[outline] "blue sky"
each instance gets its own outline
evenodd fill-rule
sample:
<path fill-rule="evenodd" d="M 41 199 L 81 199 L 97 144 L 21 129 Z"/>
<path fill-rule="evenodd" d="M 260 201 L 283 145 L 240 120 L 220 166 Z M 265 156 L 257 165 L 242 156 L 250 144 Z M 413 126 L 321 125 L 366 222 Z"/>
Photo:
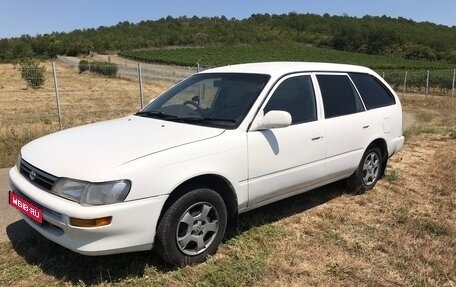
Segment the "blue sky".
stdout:
<path fill-rule="evenodd" d="M 341 15 L 345 13 L 351 16 L 361 17 L 367 14 L 378 16 L 385 15 L 393 17 L 400 16 L 417 21 L 427 21 L 450 26 L 456 26 L 456 0 L 311 0 L 226 0 L 222 1 L 212 0 L 167 0 L 163 1 L 137 0 L 124 1 L 88 0 L 0 0 L 0 38 L 16 37 L 25 34 L 32 35 L 50 33 L 54 31 L 67 32 L 77 29 L 114 25 L 121 21 L 138 22 L 142 20 L 155 20 L 170 15 L 174 17 L 183 16 L 219 16 L 224 15 L 228 18 L 234 17 L 240 19 L 245 18 L 254 13 L 263 13 L 278 14 L 291 12 Z"/>

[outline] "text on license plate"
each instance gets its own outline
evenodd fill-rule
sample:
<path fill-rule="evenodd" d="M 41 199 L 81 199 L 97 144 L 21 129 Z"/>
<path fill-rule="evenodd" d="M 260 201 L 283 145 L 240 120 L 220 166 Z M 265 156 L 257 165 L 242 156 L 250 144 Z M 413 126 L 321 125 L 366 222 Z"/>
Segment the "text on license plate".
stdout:
<path fill-rule="evenodd" d="M 9 204 L 24 214 L 28 216 L 39 223 L 42 223 L 43 216 L 42 211 L 41 209 L 28 202 L 28 201 L 22 198 L 14 193 L 10 191 L 9 194 Z"/>

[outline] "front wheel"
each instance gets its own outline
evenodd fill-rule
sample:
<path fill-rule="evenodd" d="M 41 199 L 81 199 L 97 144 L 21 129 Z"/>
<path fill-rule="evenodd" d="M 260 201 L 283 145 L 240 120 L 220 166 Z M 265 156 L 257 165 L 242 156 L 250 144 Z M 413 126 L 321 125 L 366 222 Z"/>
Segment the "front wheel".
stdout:
<path fill-rule="evenodd" d="M 221 196 L 213 190 L 206 188 L 197 188 L 189 191 L 175 201 L 165 212 L 158 226 L 155 244 L 156 253 L 168 263 L 178 266 L 182 266 L 201 262 L 205 260 L 208 255 L 215 253 L 224 236 L 227 223 L 227 212 L 225 204 Z"/>
<path fill-rule="evenodd" d="M 382 154 L 379 148 L 375 146 L 372 146 L 367 149 L 363 156 L 357 169 L 347 180 L 347 188 L 349 192 L 354 193 L 362 193 L 369 190 L 373 189 L 381 175 L 382 167 Z"/>

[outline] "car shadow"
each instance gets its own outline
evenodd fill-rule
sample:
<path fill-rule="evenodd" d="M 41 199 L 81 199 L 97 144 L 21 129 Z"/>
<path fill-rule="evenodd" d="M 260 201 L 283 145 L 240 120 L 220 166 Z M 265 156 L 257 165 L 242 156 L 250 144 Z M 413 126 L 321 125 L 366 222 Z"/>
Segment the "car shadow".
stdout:
<path fill-rule="evenodd" d="M 39 236 L 39 233 L 33 229 L 30 225 L 25 222 L 26 221 L 22 219 L 10 224 L 6 227 L 6 232 L 7 236 L 11 242 L 15 242 L 30 239 Z"/>
<path fill-rule="evenodd" d="M 19 256 L 23 257 L 28 264 L 38 266 L 44 273 L 62 281 L 76 284 L 81 282 L 88 286 L 105 282 L 117 282 L 128 277 L 142 277 L 147 268 L 153 268 L 159 273 L 165 273 L 176 269 L 163 261 L 151 251 L 92 257 L 77 254 L 58 245 L 37 234 L 33 229 L 35 236 L 25 237 L 17 236 L 17 230 L 24 228 L 31 228 L 22 220 L 21 220 L 11 224 L 7 228 L 7 235 L 12 243 L 12 247 Z M 334 183 L 323 187 L 267 205 L 240 215 L 237 231 L 230 230 L 225 237 L 225 242 L 254 227 L 272 223 L 293 215 L 304 212 L 312 208 L 328 202 L 344 193 L 341 183 Z"/>
<path fill-rule="evenodd" d="M 237 230 L 230 230 L 224 240 L 228 240 L 240 233 L 244 232 L 254 227 L 272 223 L 280 220 L 303 212 L 330 201 L 335 198 L 340 196 L 345 193 L 343 182 L 336 182 L 292 197 L 275 202 L 242 214 L 239 217 L 239 221 L 237 226 Z"/>

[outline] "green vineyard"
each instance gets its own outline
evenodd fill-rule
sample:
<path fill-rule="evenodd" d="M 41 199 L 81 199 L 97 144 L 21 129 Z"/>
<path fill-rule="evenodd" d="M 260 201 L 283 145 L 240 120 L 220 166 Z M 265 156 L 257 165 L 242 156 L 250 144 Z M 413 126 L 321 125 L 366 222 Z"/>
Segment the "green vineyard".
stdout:
<path fill-rule="evenodd" d="M 397 88 L 398 87 L 404 85 L 405 74 L 407 71 L 407 76 L 406 85 L 409 87 L 425 87 L 427 79 L 427 70 L 425 69 L 418 70 L 412 69 L 399 69 L 379 70 L 375 70 L 390 84 Z M 429 70 L 429 87 L 437 88 L 442 89 L 451 89 L 453 84 L 454 69 L 435 69 L 433 70 Z"/>
<path fill-rule="evenodd" d="M 128 51 L 121 53 L 122 56 L 132 59 L 148 62 L 177 65 L 186 66 L 193 66 L 198 62 L 203 65 L 212 67 L 233 64 L 264 61 L 310 61 L 331 62 L 362 65 L 375 69 L 434 69 L 453 68 L 454 65 L 443 62 L 439 62 L 408 60 L 405 59 L 348 52 L 319 48 L 293 43 L 281 44 L 259 45 L 207 47 L 201 48 L 166 48 L 146 50 Z"/>
<path fill-rule="evenodd" d="M 381 75 L 392 85 L 397 87 L 403 85 L 406 70 L 407 72 L 407 86 L 421 87 L 426 85 L 427 70 L 430 70 L 429 86 L 446 89 L 452 89 L 452 83 L 454 64 L 443 62 L 420 61 L 389 57 L 348 52 L 319 48 L 293 43 L 284 44 L 231 46 L 226 46 L 195 48 L 168 48 L 130 51 L 122 52 L 121 56 L 135 60 L 153 63 L 184 66 L 195 66 L 197 62 L 204 67 L 213 67 L 234 64 L 253 62 L 274 61 L 295 61 L 328 62 L 359 65 L 366 66 L 376 71 Z"/>

